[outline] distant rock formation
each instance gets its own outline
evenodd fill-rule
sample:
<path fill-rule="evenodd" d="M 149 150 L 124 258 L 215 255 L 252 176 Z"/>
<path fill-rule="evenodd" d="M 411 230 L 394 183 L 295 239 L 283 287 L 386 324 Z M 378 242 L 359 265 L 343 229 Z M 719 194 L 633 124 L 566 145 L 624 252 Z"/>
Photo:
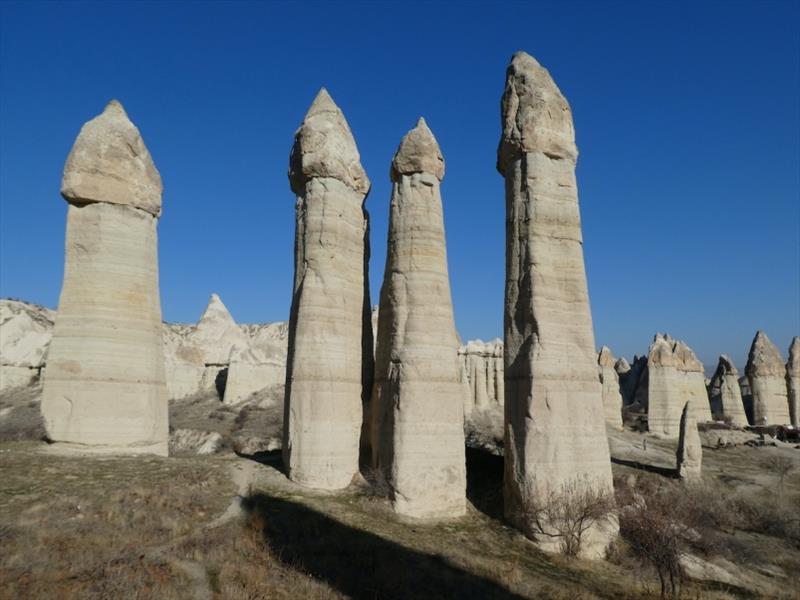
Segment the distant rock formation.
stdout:
<path fill-rule="evenodd" d="M 780 352 L 763 331 L 758 331 L 751 346 L 745 371 L 747 377 L 749 381 L 752 397 L 753 425 L 785 425 L 791 423 L 787 393 L 786 367 Z"/>
<path fill-rule="evenodd" d="M 699 481 L 702 477 L 702 445 L 696 420 L 694 416 L 695 412 L 691 406 L 691 402 L 686 402 L 682 409 L 680 418 L 678 447 L 676 455 L 677 471 L 679 478 L 688 481 Z"/>
<path fill-rule="evenodd" d="M 138 131 L 118 102 L 110 101 L 103 113 L 83 126 L 68 157 L 60 191 L 69 204 L 67 219 L 66 250 L 64 278 L 46 369 L 41 408 L 47 434 L 54 441 L 111 451 L 168 453 L 168 419 L 159 291 L 156 226 L 161 212 L 162 180 Z"/>
<path fill-rule="evenodd" d="M 792 341 L 789 350 L 789 358 L 786 365 L 786 372 L 789 408 L 791 423 L 794 427 L 800 427 L 800 336 L 795 336 Z"/>
<path fill-rule="evenodd" d="M 715 420 L 724 420 L 737 427 L 744 427 L 748 425 L 740 388 L 738 381 L 738 372 L 732 360 L 727 355 L 720 355 L 718 366 L 711 380 L 709 387 L 709 393 L 712 415 Z"/>
<path fill-rule="evenodd" d="M 531 516 L 545 499 L 571 485 L 587 486 L 605 493 L 613 494 L 610 459 L 605 430 L 601 386 L 598 379 L 594 340 L 583 256 L 575 170 L 577 155 L 570 106 L 548 73 L 533 57 L 518 51 L 508 67 L 501 109 L 502 135 L 498 151 L 497 169 L 505 177 L 506 209 L 505 360 L 505 460 L 504 497 L 506 518 L 546 550 L 558 549 L 552 538 L 539 534 Z M 585 556 L 602 557 L 616 530 L 616 525 L 594 526 L 586 534 L 582 552 Z"/>
<path fill-rule="evenodd" d="M 18 387 L 31 385 L 40 380 L 41 374 L 45 364 L 47 350 L 51 339 L 55 312 L 44 307 L 19 301 L 0 299 L 0 392 Z"/>
<path fill-rule="evenodd" d="M 503 342 L 499 338 L 488 342 L 484 342 L 480 340 L 472 340 L 458 348 L 460 379 L 464 388 L 464 411 L 467 418 L 474 412 L 493 411 L 498 413 L 502 419 L 504 400 Z"/>
<path fill-rule="evenodd" d="M 241 326 L 247 337 L 247 345 L 233 348 L 227 374 L 224 395 L 224 403 L 229 405 L 243 402 L 253 394 L 268 387 L 284 386 L 286 377 L 286 365 L 288 334 L 288 324 L 283 321 L 261 325 L 247 325 Z"/>
<path fill-rule="evenodd" d="M 373 465 L 382 472 L 389 487 L 392 506 L 397 513 L 410 517 L 430 519 L 462 516 L 466 510 L 466 481 L 464 435 L 464 403 L 459 379 L 458 344 L 449 283 L 440 182 L 444 175 L 444 162 L 437 141 L 421 117 L 416 126 L 402 140 L 392 162 L 392 189 L 386 266 L 380 299 L 374 389 L 371 404 Z"/>
<path fill-rule="evenodd" d="M 622 416 L 622 399 L 619 381 L 617 373 L 615 369 L 615 360 L 611 351 L 607 346 L 603 346 L 598 354 L 598 363 L 601 385 L 602 383 L 602 395 L 605 418 L 607 424 L 619 429 L 623 427 Z"/>
<path fill-rule="evenodd" d="M 677 438 L 679 434 L 681 411 L 685 403 L 689 402 L 693 418 L 698 422 L 706 422 L 712 420 L 702 364 L 688 345 L 665 334 L 656 334 L 650 348 L 647 361 L 647 400 L 643 403 L 647 408 L 649 430 L 670 437 Z"/>
<path fill-rule="evenodd" d="M 372 337 L 367 275 L 368 245 L 368 215 L 363 207 L 370 185 L 350 129 L 342 112 L 323 88 L 318 94 L 296 134 L 290 158 L 289 177 L 292 190 L 297 197 L 294 283 L 289 328 L 283 451 L 287 475 L 296 482 L 313 488 L 336 489 L 346 487 L 358 470 L 363 408 L 372 370 Z"/>

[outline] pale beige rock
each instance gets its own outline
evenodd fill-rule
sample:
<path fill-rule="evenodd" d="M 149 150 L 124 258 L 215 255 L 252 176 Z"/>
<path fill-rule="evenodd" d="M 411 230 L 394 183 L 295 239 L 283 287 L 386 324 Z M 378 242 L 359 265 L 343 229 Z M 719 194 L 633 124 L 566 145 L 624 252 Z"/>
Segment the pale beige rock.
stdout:
<path fill-rule="evenodd" d="M 794 427 L 800 427 L 800 336 L 795 336 L 792 341 L 789 350 L 789 358 L 786 365 L 789 408 L 791 423 Z"/>
<path fill-rule="evenodd" d="M 615 369 L 615 360 L 611 351 L 607 346 L 603 346 L 598 354 L 598 364 L 600 377 L 600 381 L 602 385 L 602 395 L 605 418 L 607 424 L 613 427 L 622 428 L 622 399 L 619 382 L 618 375 Z"/>
<path fill-rule="evenodd" d="M 65 167 L 62 193 L 68 201 L 65 268 L 63 285 L 47 362 L 41 408 L 48 436 L 54 441 L 106 451 L 145 452 L 167 455 L 168 421 L 158 277 L 156 217 L 160 212 L 161 180 L 138 133 L 118 103 L 110 103 L 103 114 L 83 127 Z"/>
<path fill-rule="evenodd" d="M 738 380 L 738 372 L 732 360 L 726 354 L 719 357 L 718 366 L 713 376 L 709 387 L 710 400 L 713 417 L 718 420 L 724 420 L 737 427 L 744 427 L 748 424 Z"/>
<path fill-rule="evenodd" d="M 386 266 L 380 301 L 375 378 L 372 400 L 373 464 L 382 471 L 389 486 L 393 508 L 401 515 L 417 518 L 441 518 L 462 516 L 466 510 L 466 483 L 463 402 L 457 351 L 459 341 L 455 328 L 448 273 L 440 183 L 445 168 L 437 142 L 424 120 L 420 119 L 416 127 L 403 138 L 392 163 L 392 193 Z"/>
<path fill-rule="evenodd" d="M 751 346 L 745 371 L 747 377 L 749 381 L 752 397 L 754 425 L 783 425 L 790 424 L 789 404 L 787 395 L 786 368 L 780 352 L 763 331 L 758 331 Z"/>
<path fill-rule="evenodd" d="M 502 104 L 503 133 L 498 152 L 498 169 L 505 178 L 506 199 L 505 378 L 505 463 L 504 496 L 506 518 L 529 536 L 536 537 L 531 514 L 551 493 L 558 493 L 567 485 L 589 486 L 609 494 L 613 493 L 609 452 L 605 431 L 601 384 L 598 379 L 594 340 L 583 256 L 575 170 L 577 154 L 570 107 L 546 70 L 527 54 L 516 53 L 508 69 Z M 582 554 L 600 558 L 617 530 L 615 522 L 588 530 Z M 556 551 L 558 544 L 542 537 L 537 540 L 542 548 Z"/>
<path fill-rule="evenodd" d="M 247 336 L 237 324 L 217 294 L 212 294 L 207 306 L 196 327 L 188 336 L 188 343 L 199 350 L 204 366 L 223 366 L 229 363 L 231 354 L 234 349 L 245 350 L 250 344 Z"/>
<path fill-rule="evenodd" d="M 162 182 L 158 172 L 136 126 L 130 121 L 122 105 L 117 100 L 111 100 L 102 114 L 86 123 L 82 128 L 68 156 L 61 185 L 61 193 L 67 201 L 75 205 L 96 202 L 119 204 L 144 210 L 158 217 L 161 211 Z"/>
<path fill-rule="evenodd" d="M 289 329 L 283 446 L 284 462 L 289 477 L 300 484 L 315 488 L 336 489 L 347 486 L 358 469 L 359 440 L 365 394 L 369 394 L 372 359 L 372 341 L 367 273 L 368 248 L 368 216 L 363 206 L 370 184 L 361 166 L 355 142 L 342 113 L 323 88 L 313 103 L 296 135 L 290 159 L 289 177 L 292 189 L 297 194 L 294 287 Z"/>
<path fill-rule="evenodd" d="M 464 411 L 467 418 L 474 412 L 490 411 L 502 413 L 502 409 L 504 402 L 504 385 L 503 342 L 499 338 L 491 341 L 472 340 L 459 347 L 458 352 L 460 372 L 460 380 L 464 389 Z"/>
<path fill-rule="evenodd" d="M 288 337 L 288 327 L 286 323 L 273 323 L 260 326 L 252 326 L 249 330 L 249 340 L 245 348 L 233 350 L 228 370 L 224 398 L 224 404 L 237 404 L 246 400 L 253 394 L 269 386 L 284 385 L 286 378 L 286 361 Z"/>
<path fill-rule="evenodd" d="M 170 453 L 173 454 L 184 452 L 200 455 L 208 455 L 217 453 L 222 449 L 224 440 L 222 435 L 217 432 L 202 431 L 190 429 L 177 429 L 170 433 L 169 440 Z"/>
<path fill-rule="evenodd" d="M 687 402 L 682 409 L 680 418 L 678 448 L 676 453 L 677 471 L 679 477 L 684 480 L 691 481 L 699 481 L 702 477 L 702 444 L 693 410 L 691 406 L 691 402 Z"/>
<path fill-rule="evenodd" d="M 17 387 L 32 385 L 39 380 L 41 371 L 44 366 L 46 353 L 51 339 L 55 312 L 44 307 L 8 299 L 0 299 L 0 392 Z"/>
<path fill-rule="evenodd" d="M 697 359 L 693 351 L 682 341 L 673 339 L 665 334 L 656 334 L 649 351 L 647 362 L 647 374 L 646 401 L 649 431 L 675 439 L 679 436 L 681 411 L 688 400 L 696 423 L 712 421 L 702 362 Z"/>

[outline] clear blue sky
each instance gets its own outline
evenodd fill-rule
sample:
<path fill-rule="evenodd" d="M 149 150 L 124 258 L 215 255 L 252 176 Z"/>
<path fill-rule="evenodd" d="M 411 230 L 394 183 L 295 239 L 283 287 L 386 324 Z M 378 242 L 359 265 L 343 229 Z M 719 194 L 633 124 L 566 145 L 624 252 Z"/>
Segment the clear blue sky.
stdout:
<path fill-rule="evenodd" d="M 792 335 L 800 333 L 800 14 L 797 2 L 709 3 L 362 3 L 1 3 L 0 14 L 0 294 L 56 307 L 61 284 L 66 204 L 58 194 L 63 163 L 81 125 L 101 111 L 108 99 L 119 98 L 141 131 L 164 181 L 164 213 L 159 226 L 162 305 L 165 320 L 191 322 L 199 317 L 211 292 L 218 292 L 238 322 L 286 320 L 291 296 L 294 202 L 285 173 L 293 134 L 320 86 L 327 87 L 348 118 L 373 186 L 367 204 L 372 216 L 371 289 L 375 304 L 383 273 L 390 189 L 388 165 L 401 137 L 423 115 L 439 140 L 448 167 L 443 190 L 450 270 L 457 325 L 463 339 L 502 337 L 504 246 L 504 185 L 494 166 L 505 68 L 513 52 L 524 48 L 548 68 L 573 107 L 580 152 L 578 174 L 587 266 L 597 342 L 627 356 L 645 351 L 654 332 L 665 331 L 688 342 L 709 367 L 721 352 L 732 354 L 741 369 L 754 331 L 763 328 L 785 353 Z"/>

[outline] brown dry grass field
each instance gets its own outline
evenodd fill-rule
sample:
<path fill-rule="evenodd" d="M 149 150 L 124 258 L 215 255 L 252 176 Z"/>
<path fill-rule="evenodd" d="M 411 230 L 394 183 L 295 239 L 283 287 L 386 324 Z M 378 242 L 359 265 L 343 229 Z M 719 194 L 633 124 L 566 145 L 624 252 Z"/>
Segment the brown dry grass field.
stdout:
<path fill-rule="evenodd" d="M 279 453 L 266 453 L 254 459 L 229 454 L 160 458 L 62 455 L 40 442 L 18 441 L 0 443 L 0 598 L 234 598 L 646 598 L 659 596 L 658 572 L 634 553 L 636 499 L 646 498 L 652 514 L 660 514 L 677 543 L 692 575 L 706 580 L 684 578 L 678 594 L 685 598 L 798 598 L 800 567 L 800 454 L 795 449 L 738 447 L 706 451 L 704 484 L 689 487 L 667 476 L 620 464 L 614 464 L 623 536 L 611 549 L 608 561 L 589 562 L 541 553 L 526 539 L 502 522 L 502 458 L 476 451 L 468 451 L 470 510 L 463 519 L 434 525 L 403 522 L 394 517 L 386 501 L 361 479 L 342 493 L 316 493 L 290 483 L 281 472 Z M 767 466 L 773 456 L 788 456 L 794 467 L 781 481 Z M 648 447 L 656 463 L 670 452 L 669 444 L 652 438 Z M 638 434 L 619 434 L 635 445 Z"/>

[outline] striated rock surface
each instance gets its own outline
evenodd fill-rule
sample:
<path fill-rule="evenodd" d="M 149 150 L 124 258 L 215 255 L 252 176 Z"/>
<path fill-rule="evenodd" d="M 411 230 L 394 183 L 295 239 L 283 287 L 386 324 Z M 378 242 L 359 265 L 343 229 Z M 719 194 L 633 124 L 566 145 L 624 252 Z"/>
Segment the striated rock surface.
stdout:
<path fill-rule="evenodd" d="M 504 383 L 503 342 L 499 338 L 491 341 L 472 340 L 458 347 L 458 353 L 460 372 L 460 380 L 464 389 L 464 411 L 467 418 L 474 412 L 490 411 L 499 413 L 502 419 L 502 410 L 504 402 Z"/>
<path fill-rule="evenodd" d="M 464 403 L 459 375 L 458 347 L 448 274 L 440 180 L 444 173 L 444 163 L 438 144 L 421 117 L 417 126 L 403 138 L 393 160 L 391 173 L 393 184 L 391 202 L 386 267 L 381 290 L 372 407 L 372 436 L 373 464 L 382 471 L 390 489 L 390 496 L 394 510 L 400 514 L 416 518 L 443 518 L 463 515 L 466 510 L 466 479 L 464 433 Z"/>
<path fill-rule="evenodd" d="M 687 402 L 682 409 L 679 425 L 679 433 L 678 448 L 676 453 L 677 473 L 681 479 L 689 481 L 699 481 L 702 477 L 702 444 L 693 410 L 691 406 L 691 402 Z"/>
<path fill-rule="evenodd" d="M 712 415 L 715 420 L 724 420 L 735 426 L 744 427 L 748 424 L 740 387 L 738 382 L 739 374 L 732 360 L 727 355 L 720 355 L 718 366 L 709 384 L 709 392 Z"/>
<path fill-rule="evenodd" d="M 800 336 L 795 336 L 792 341 L 789 350 L 789 358 L 786 367 L 786 371 L 788 398 L 790 416 L 791 424 L 795 427 L 800 427 Z"/>
<path fill-rule="evenodd" d="M 46 353 L 51 339 L 55 312 L 44 307 L 10 299 L 0 299 L 0 393 L 18 387 L 27 386 L 39 381 L 42 370 L 45 364 Z"/>
<path fill-rule="evenodd" d="M 286 364 L 288 333 L 288 324 L 280 322 L 262 325 L 246 326 L 245 332 L 249 335 L 246 346 L 233 350 L 228 369 L 224 398 L 224 404 L 237 404 L 246 400 L 253 394 L 267 387 L 284 386 L 286 378 Z"/>
<path fill-rule="evenodd" d="M 518 52 L 508 68 L 501 110 L 503 132 L 498 151 L 497 169 L 505 178 L 506 208 L 505 367 L 505 462 L 504 491 L 505 513 L 509 521 L 548 550 L 557 550 L 552 539 L 537 535 L 531 514 L 551 494 L 560 492 L 567 486 L 585 486 L 613 494 L 609 452 L 605 431 L 601 384 L 598 379 L 594 340 L 582 248 L 582 239 L 575 173 L 577 151 L 570 107 L 545 68 L 529 55 Z M 590 528 L 582 554 L 601 558 L 616 529 L 616 523 Z"/>
<path fill-rule="evenodd" d="M 650 348 L 647 361 L 647 398 L 645 404 L 647 408 L 649 430 L 675 439 L 679 436 L 681 412 L 685 403 L 689 402 L 695 422 L 706 422 L 712 420 L 705 382 L 703 366 L 688 345 L 665 334 L 656 334 Z"/>
<path fill-rule="evenodd" d="M 749 381 L 752 398 L 753 425 L 784 425 L 791 423 L 787 393 L 786 368 L 780 352 L 763 331 L 758 331 L 751 346 L 745 371 L 747 377 Z"/>
<path fill-rule="evenodd" d="M 606 423 L 617 428 L 622 428 L 622 399 L 617 371 L 615 369 L 615 360 L 611 351 L 607 346 L 603 346 L 598 354 L 598 364 L 602 389 L 602 398 Z"/>
<path fill-rule="evenodd" d="M 372 359 L 372 337 L 367 275 L 368 247 L 368 216 L 363 204 L 371 185 L 361 165 L 354 139 L 342 112 L 323 88 L 315 99 L 296 135 L 290 158 L 289 178 L 292 190 L 297 194 L 294 284 L 289 326 L 283 449 L 285 468 L 290 479 L 309 487 L 335 489 L 346 487 L 358 469 L 363 405 L 371 387 Z"/>
<path fill-rule="evenodd" d="M 118 102 L 112 101 L 101 115 L 84 125 L 68 158 L 62 182 L 62 194 L 68 202 L 65 273 L 45 374 L 41 409 L 47 432 L 51 440 L 104 450 L 167 454 L 168 420 L 157 259 L 157 218 L 161 210 L 161 179 L 138 132 Z"/>

